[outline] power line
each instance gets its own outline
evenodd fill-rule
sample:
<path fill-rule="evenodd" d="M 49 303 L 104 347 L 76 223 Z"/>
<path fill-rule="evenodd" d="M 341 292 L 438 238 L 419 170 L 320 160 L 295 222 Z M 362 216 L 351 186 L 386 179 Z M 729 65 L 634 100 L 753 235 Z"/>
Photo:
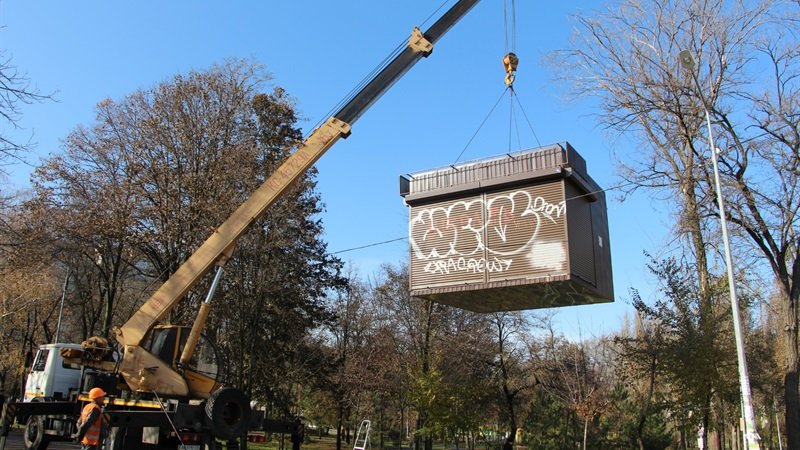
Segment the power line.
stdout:
<path fill-rule="evenodd" d="M 334 255 L 368 248 L 387 244 L 404 240 L 408 240 L 408 237 L 406 236 L 368 244 L 356 247 L 349 248 L 330 253 Z M 634 182 L 624 182 L 605 189 L 601 189 L 572 197 L 564 200 L 564 202 L 594 195 L 601 192 L 605 192 L 619 190 L 627 186 L 635 184 Z"/>
<path fill-rule="evenodd" d="M 339 254 L 343 253 L 362 249 L 390 243 L 402 240 L 407 240 L 409 237 L 401 237 L 397 238 L 388 240 L 360 246 L 342 250 L 331 253 L 334 254 Z"/>

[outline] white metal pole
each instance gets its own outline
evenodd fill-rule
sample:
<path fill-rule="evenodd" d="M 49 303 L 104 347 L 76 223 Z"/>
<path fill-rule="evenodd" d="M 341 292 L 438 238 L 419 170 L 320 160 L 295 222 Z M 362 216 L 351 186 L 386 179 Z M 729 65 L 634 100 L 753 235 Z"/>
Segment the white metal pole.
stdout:
<path fill-rule="evenodd" d="M 694 70 L 694 59 L 688 51 L 681 51 L 680 56 L 681 64 L 690 71 L 705 111 L 708 133 L 709 148 L 712 153 L 712 160 L 717 201 L 720 214 L 720 224 L 726 262 L 729 292 L 736 347 L 741 395 L 743 420 L 745 428 L 744 432 L 745 448 L 756 450 L 760 448 L 758 443 L 760 439 L 756 430 L 752 403 L 752 399 L 740 318 L 739 304 L 737 299 L 726 217 L 724 200 L 722 193 L 718 167 L 718 150 L 714 144 L 709 108 Z"/>
<path fill-rule="evenodd" d="M 57 322 L 57 326 L 55 340 L 54 344 L 55 343 L 59 343 L 62 318 L 63 309 L 65 297 L 66 290 L 70 273 L 68 270 L 63 285 L 59 313 Z"/>
<path fill-rule="evenodd" d="M 713 145 L 713 139 L 711 133 L 711 124 L 708 110 L 706 110 L 706 117 L 709 130 L 709 144 L 713 153 L 712 159 L 717 197 L 720 214 L 721 229 L 727 270 L 732 316 L 736 345 L 744 421 L 745 448 L 759 449 L 758 440 L 755 424 L 750 387 L 739 308 L 736 291 L 729 240 L 727 229 L 727 223 L 723 196 L 721 192 L 721 186 L 718 168 L 718 150 Z"/>

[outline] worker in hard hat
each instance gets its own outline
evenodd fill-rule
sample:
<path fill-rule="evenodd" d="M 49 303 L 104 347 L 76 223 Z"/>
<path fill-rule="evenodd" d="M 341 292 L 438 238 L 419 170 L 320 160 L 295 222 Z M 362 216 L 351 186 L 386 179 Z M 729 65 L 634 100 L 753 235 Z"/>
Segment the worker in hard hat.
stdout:
<path fill-rule="evenodd" d="M 80 441 L 83 450 L 100 450 L 102 447 L 103 437 L 106 430 L 103 429 L 102 408 L 105 401 L 106 392 L 98 386 L 90 390 L 88 395 L 91 401 L 83 408 L 78 424 L 78 431 L 74 436 L 76 441 Z"/>

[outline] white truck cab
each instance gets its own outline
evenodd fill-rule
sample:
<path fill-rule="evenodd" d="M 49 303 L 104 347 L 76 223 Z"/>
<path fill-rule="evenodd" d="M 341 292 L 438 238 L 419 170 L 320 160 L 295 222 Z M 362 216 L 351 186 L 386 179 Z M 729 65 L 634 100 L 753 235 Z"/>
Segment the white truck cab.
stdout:
<path fill-rule="evenodd" d="M 56 343 L 52 344 L 44 344 L 39 347 L 26 380 L 24 402 L 48 400 L 68 400 L 71 393 L 79 391 L 82 372 L 80 365 L 67 363 L 61 358 L 60 350 L 64 348 L 81 349 L 79 344 Z"/>

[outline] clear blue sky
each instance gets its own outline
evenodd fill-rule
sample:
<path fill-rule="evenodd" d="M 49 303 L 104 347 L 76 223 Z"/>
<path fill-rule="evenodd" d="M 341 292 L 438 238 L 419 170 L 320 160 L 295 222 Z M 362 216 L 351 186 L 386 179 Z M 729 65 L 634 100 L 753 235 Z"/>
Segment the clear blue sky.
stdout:
<path fill-rule="evenodd" d="M 306 132 L 325 118 L 334 106 L 397 45 L 406 40 L 414 24 L 426 29 L 433 21 L 424 22 L 443 4 L 437 0 L 266 1 L 236 2 L 209 1 L 65 2 L 58 1 L 0 0 L 0 45 L 42 93 L 55 92 L 56 101 L 23 107 L 23 137 L 33 132 L 37 153 L 30 160 L 61 152 L 61 141 L 76 125 L 93 123 L 95 104 L 105 98 L 117 99 L 191 70 L 202 70 L 227 58 L 251 58 L 265 65 L 278 84 L 296 98 Z M 546 65 L 542 59 L 548 52 L 567 47 L 578 8 L 594 9 L 595 1 L 516 2 L 516 40 L 514 48 L 520 59 L 515 88 L 538 142 L 523 119 L 519 123 L 521 145 L 509 142 L 509 99 L 506 95 L 470 146 L 466 145 L 504 90 L 501 60 L 506 50 L 502 0 L 483 0 L 437 44 L 432 56 L 418 63 L 355 124 L 351 137 L 335 145 L 319 163 L 319 190 L 328 209 L 323 218 L 330 251 L 337 252 L 407 236 L 408 212 L 398 192 L 398 175 L 452 164 L 466 146 L 461 162 L 568 140 L 587 161 L 589 174 L 605 189 L 617 184 L 611 157 L 613 142 L 596 123 L 592 100 L 565 102 L 566 87 L 554 81 L 559 68 Z M 616 329 L 624 313 L 633 311 L 626 301 L 631 286 L 648 291 L 642 250 L 659 253 L 665 232 L 664 208 L 641 197 L 620 204 L 617 192 L 609 191 L 608 200 L 616 303 L 559 309 L 558 323 L 566 334 L 590 336 Z M 407 258 L 407 241 L 403 240 L 338 254 L 368 277 L 383 263 L 396 263 Z M 30 168 L 15 166 L 11 181 L 17 188 L 25 188 Z"/>

